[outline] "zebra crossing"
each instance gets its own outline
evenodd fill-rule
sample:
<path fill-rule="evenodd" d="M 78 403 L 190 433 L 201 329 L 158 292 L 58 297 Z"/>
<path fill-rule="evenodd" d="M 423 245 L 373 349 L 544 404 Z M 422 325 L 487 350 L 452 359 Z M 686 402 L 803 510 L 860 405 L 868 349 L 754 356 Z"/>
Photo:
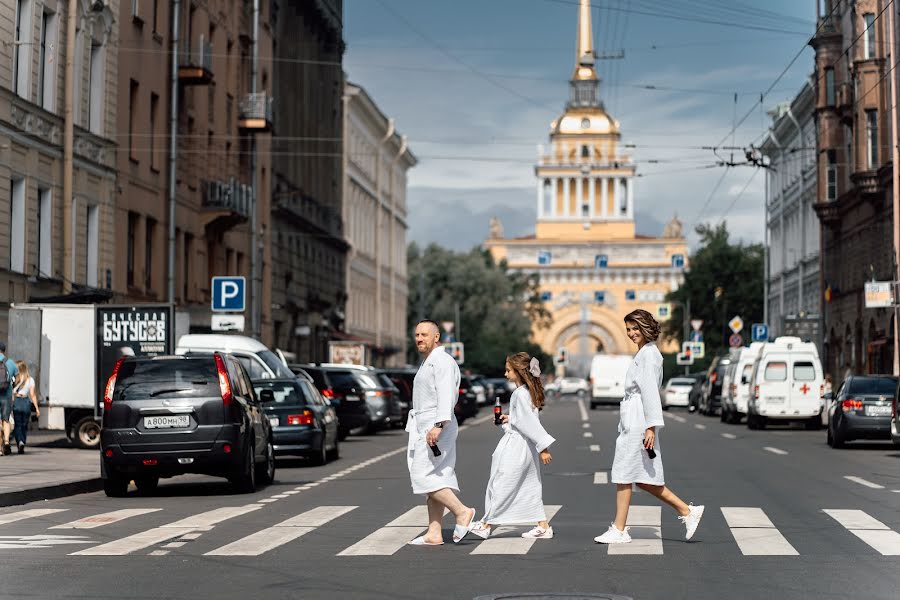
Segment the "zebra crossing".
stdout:
<path fill-rule="evenodd" d="M 117 524 L 130 523 L 137 529 L 139 520 L 152 515 L 164 518 L 165 509 L 148 507 L 118 510 L 89 515 L 60 524 L 47 524 L 54 515 L 64 521 L 67 508 L 21 510 L 0 514 L 0 534 L 10 525 L 46 527 L 47 533 L 29 530 L 28 535 L 0 535 L 0 554 L 7 550 L 25 550 L 63 548 L 69 556 L 119 556 L 140 553 L 161 557 L 176 549 L 190 553 L 192 542 L 218 526 L 223 528 L 265 507 L 259 502 L 237 506 L 221 507 L 187 516 L 128 535 L 99 543 L 90 534 Z M 259 556 L 293 544 L 304 544 L 303 537 L 345 519 L 361 507 L 350 505 L 323 505 L 311 508 L 226 543 L 199 553 L 208 556 Z M 704 524 L 708 530 L 724 523 L 741 556 L 798 556 L 802 555 L 761 507 L 707 507 Z M 357 532 L 359 539 L 334 553 L 338 557 L 389 557 L 403 554 L 409 540 L 424 532 L 427 520 L 426 506 L 418 505 L 407 509 L 381 526 Z M 668 532 L 670 537 L 663 538 L 662 506 L 633 505 L 627 521 L 633 541 L 629 544 L 596 547 L 599 552 L 613 556 L 659 555 L 678 551 L 682 530 Z M 862 509 L 825 509 L 818 511 L 824 527 L 829 525 L 865 543 L 875 555 L 900 556 L 900 534 Z M 487 541 L 471 535 L 461 547 L 471 555 L 524 555 L 539 547 L 545 552 L 560 541 L 525 539 L 519 535 L 531 525 L 519 527 L 499 526 Z M 548 519 L 565 515 L 565 506 L 546 505 Z M 77 535 L 54 533 L 61 530 L 76 530 Z M 702 524 L 698 538 L 702 543 L 704 526 Z"/>

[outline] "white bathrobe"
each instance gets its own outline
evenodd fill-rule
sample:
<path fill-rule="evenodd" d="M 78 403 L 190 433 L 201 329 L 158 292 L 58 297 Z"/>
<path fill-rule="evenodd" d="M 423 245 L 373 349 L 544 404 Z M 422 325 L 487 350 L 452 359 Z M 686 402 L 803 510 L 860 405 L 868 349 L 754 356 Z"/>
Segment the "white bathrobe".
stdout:
<path fill-rule="evenodd" d="M 626 375 L 624 396 L 620 406 L 619 434 L 616 440 L 615 454 L 611 472 L 611 481 L 617 484 L 640 483 L 655 485 L 664 485 L 664 475 L 659 431 L 664 425 L 659 389 L 662 381 L 662 357 L 655 343 L 647 343 L 637 353 Z M 654 444 L 655 458 L 651 460 L 643 446 L 645 431 L 652 426 L 656 426 L 656 434 Z"/>
<path fill-rule="evenodd" d="M 460 372 L 456 361 L 441 346 L 437 346 L 425 359 L 416 374 L 413 387 L 413 407 L 409 414 L 406 430 L 409 434 L 407 458 L 413 494 L 426 494 L 446 488 L 459 492 L 455 469 L 458 426 L 454 414 L 454 408 L 458 399 Z M 427 443 L 426 436 L 436 422 L 446 422 L 437 443 L 442 455 L 436 457 Z"/>
<path fill-rule="evenodd" d="M 509 422 L 503 425 L 504 434 L 492 455 L 491 472 L 485 496 L 485 514 L 481 521 L 493 525 L 535 523 L 546 519 L 542 495 L 541 467 L 539 453 L 549 447 L 555 440 L 544 428 L 539 419 L 539 411 L 534 406 L 527 386 L 521 386 L 512 393 L 509 406 Z"/>

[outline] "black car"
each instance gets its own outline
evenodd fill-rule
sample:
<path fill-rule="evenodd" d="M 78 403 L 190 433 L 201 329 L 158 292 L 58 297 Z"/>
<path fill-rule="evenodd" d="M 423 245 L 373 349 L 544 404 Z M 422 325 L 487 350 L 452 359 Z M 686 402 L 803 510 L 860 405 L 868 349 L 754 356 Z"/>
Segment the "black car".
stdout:
<path fill-rule="evenodd" d="M 379 426 L 388 426 L 397 428 L 405 426 L 408 413 L 411 403 L 407 403 L 403 398 L 399 388 L 388 374 L 378 369 L 371 369 L 366 374 L 377 382 L 379 387 L 366 391 L 367 395 L 374 393 L 375 396 L 381 395 L 385 400 L 387 407 L 387 421 Z"/>
<path fill-rule="evenodd" d="M 312 378 L 315 386 L 324 398 L 335 406 L 339 422 L 339 438 L 342 442 L 352 430 L 364 430 L 369 428 L 371 421 L 370 412 L 360 384 L 353 374 L 352 369 L 333 369 L 324 367 L 308 365 L 290 365 L 293 371 L 302 370 Z"/>
<path fill-rule="evenodd" d="M 473 380 L 468 376 L 463 375 L 460 380 L 460 384 L 457 404 L 455 405 L 454 411 L 458 424 L 462 424 L 466 419 L 471 418 L 477 415 L 479 408 L 476 394 L 473 390 Z"/>
<path fill-rule="evenodd" d="M 165 356 L 153 358 L 122 358 L 116 365 L 105 387 L 101 437 L 101 474 L 107 496 L 124 496 L 132 479 L 140 492 L 155 490 L 160 478 L 187 473 L 198 473 L 227 477 L 240 492 L 254 492 L 258 480 L 268 484 L 274 479 L 275 467 L 272 430 L 244 369 L 233 355 L 218 353 L 195 356 Z"/>
<path fill-rule="evenodd" d="M 854 376 L 845 379 L 828 409 L 828 420 L 827 443 L 834 448 L 841 448 L 847 442 L 855 439 L 886 440 L 891 439 L 891 420 L 897 391 L 898 377 L 886 375 Z"/>
<path fill-rule="evenodd" d="M 298 377 L 289 379 L 271 379 L 254 381 L 253 385 L 272 428 L 273 434 L 273 444 L 275 455 L 301 455 L 312 459 L 315 464 L 321 465 L 326 464 L 329 459 L 339 458 L 339 421 L 333 405 L 324 399 L 311 383 Z"/>
<path fill-rule="evenodd" d="M 377 371 L 389 378 L 397 390 L 396 397 L 396 405 L 401 417 L 400 421 L 396 425 L 404 428 L 409 411 L 412 407 L 412 395 L 413 385 L 416 373 L 416 369 L 400 368 L 384 368 Z"/>
<path fill-rule="evenodd" d="M 498 395 L 502 403 L 509 403 L 513 391 L 515 391 L 515 385 L 504 378 L 490 378 L 486 380 L 490 387 L 489 404 L 493 404 L 493 403 Z"/>
<path fill-rule="evenodd" d="M 708 415 L 715 415 L 722 405 L 722 386 L 727 367 L 733 361 L 729 355 L 722 355 L 714 358 L 707 372 L 707 378 L 700 396 L 700 403 L 698 409 L 701 414 Z"/>

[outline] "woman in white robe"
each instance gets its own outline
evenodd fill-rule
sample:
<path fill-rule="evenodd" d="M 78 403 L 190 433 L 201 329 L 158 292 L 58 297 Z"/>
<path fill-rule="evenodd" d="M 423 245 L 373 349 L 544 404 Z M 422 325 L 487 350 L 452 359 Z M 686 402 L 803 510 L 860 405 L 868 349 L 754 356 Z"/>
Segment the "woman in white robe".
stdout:
<path fill-rule="evenodd" d="M 705 507 L 686 504 L 665 485 L 661 451 L 657 430 L 664 426 L 659 388 L 662 382 L 662 357 L 655 343 L 660 333 L 659 324 L 649 312 L 639 309 L 625 316 L 626 334 L 639 348 L 626 376 L 624 397 L 620 406 L 620 418 L 610 481 L 616 485 L 616 517 L 607 532 L 595 538 L 595 542 L 607 544 L 631 542 L 626 524 L 633 484 L 674 508 L 686 527 L 686 540 L 691 539 L 702 516 Z"/>
<path fill-rule="evenodd" d="M 541 464 L 549 464 L 552 458 L 547 448 L 556 440 L 543 428 L 538 414 L 543 404 L 543 389 L 539 378 L 540 372 L 537 359 L 530 358 L 527 353 L 519 353 L 508 357 L 506 364 L 506 377 L 518 387 L 510 397 L 509 414 L 503 416 L 503 435 L 492 456 L 491 473 L 485 496 L 485 513 L 481 520 L 473 524 L 471 532 L 483 538 L 489 537 L 492 527 L 497 525 L 537 523 L 535 528 L 521 537 L 548 539 L 553 537 L 553 530 L 546 518 L 542 495 Z"/>

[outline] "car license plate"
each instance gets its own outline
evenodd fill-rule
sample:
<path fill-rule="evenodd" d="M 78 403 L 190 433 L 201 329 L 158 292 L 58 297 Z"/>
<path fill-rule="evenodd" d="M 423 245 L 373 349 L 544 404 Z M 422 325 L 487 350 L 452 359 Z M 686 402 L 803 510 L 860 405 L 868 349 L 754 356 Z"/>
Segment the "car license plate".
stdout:
<path fill-rule="evenodd" d="M 280 421 L 278 417 L 269 417 L 269 419 L 270 425 L 275 427 L 279 426 Z"/>
<path fill-rule="evenodd" d="M 767 402 L 773 404 L 780 404 L 784 402 L 785 398 L 776 396 L 772 396 L 767 398 Z"/>
<path fill-rule="evenodd" d="M 190 419 L 188 415 L 166 415 L 162 416 L 144 416 L 144 427 L 148 429 L 167 428 L 187 428 L 190 424 Z"/>
<path fill-rule="evenodd" d="M 867 405 L 865 408 L 865 412 L 866 416 L 890 416 L 892 411 L 891 406 L 873 406 Z"/>

